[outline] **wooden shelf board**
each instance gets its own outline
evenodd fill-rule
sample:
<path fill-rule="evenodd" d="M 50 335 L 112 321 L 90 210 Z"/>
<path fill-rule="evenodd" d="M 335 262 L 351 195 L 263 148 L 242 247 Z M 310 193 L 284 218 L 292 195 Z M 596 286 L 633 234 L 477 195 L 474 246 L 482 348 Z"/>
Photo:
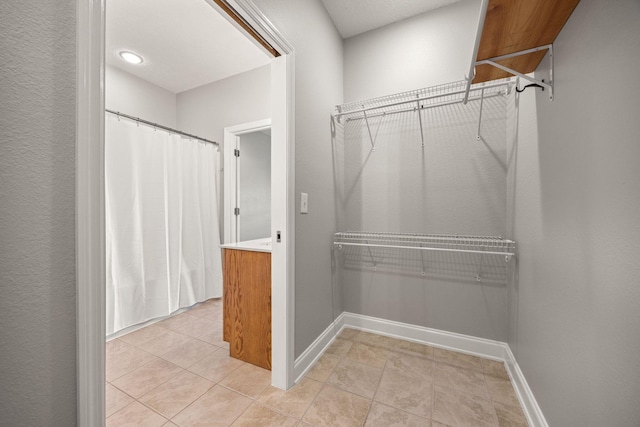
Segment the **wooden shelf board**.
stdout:
<path fill-rule="evenodd" d="M 488 7 L 477 57 L 478 61 L 533 48 L 553 43 L 555 39 L 569 18 L 580 0 L 490 0 Z M 521 73 L 528 73 L 535 70 L 547 52 L 543 51 L 506 60 L 499 62 Z M 476 77 L 472 83 L 478 83 L 497 79 L 509 76 L 509 74 L 489 65 L 477 66 Z"/>

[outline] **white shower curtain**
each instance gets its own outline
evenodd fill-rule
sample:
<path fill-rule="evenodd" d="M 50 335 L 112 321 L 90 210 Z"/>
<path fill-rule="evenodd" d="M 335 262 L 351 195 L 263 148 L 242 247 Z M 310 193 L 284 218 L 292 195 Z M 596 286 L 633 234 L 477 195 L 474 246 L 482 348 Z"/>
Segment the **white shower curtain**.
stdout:
<path fill-rule="evenodd" d="M 108 336 L 126 327 L 167 315 L 179 309 L 222 294 L 222 274 L 217 195 L 218 150 L 213 144 L 192 140 L 125 119 L 119 119 L 114 115 L 107 113 L 105 123 L 106 252 L 106 326 Z"/>

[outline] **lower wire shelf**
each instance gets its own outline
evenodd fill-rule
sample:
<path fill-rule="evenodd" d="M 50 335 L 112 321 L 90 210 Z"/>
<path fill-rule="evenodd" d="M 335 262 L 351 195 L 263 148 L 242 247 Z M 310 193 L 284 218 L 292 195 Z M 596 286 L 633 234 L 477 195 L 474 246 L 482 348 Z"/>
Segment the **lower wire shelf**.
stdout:
<path fill-rule="evenodd" d="M 334 246 L 340 249 L 344 246 L 356 246 L 376 248 L 415 249 L 415 250 L 448 252 L 471 253 L 486 255 L 501 255 L 505 257 L 505 262 L 509 262 L 510 258 L 516 255 L 516 242 L 499 236 L 478 236 L 401 233 L 371 232 L 353 232 L 338 232 L 334 234 Z"/>

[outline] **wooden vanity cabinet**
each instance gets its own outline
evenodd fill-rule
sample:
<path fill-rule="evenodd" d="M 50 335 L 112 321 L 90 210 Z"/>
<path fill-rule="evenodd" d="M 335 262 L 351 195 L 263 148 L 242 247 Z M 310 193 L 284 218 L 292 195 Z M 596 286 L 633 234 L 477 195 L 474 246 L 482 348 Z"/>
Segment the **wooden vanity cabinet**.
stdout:
<path fill-rule="evenodd" d="M 223 249 L 223 339 L 230 343 L 230 356 L 261 367 L 271 370 L 271 253 L 243 250 Z"/>

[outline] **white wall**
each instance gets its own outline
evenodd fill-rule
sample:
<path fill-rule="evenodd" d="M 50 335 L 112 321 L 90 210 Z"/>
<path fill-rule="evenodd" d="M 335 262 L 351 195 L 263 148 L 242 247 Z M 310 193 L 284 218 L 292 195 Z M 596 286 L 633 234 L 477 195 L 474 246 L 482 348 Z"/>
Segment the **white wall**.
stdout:
<path fill-rule="evenodd" d="M 299 192 L 309 193 L 309 215 L 300 215 L 296 207 L 295 244 L 295 355 L 300 355 L 334 319 L 332 300 L 331 276 L 332 264 L 330 251 L 333 233 L 336 229 L 336 205 L 334 201 L 335 190 L 332 178 L 334 173 L 329 118 L 334 105 L 342 102 L 343 90 L 343 58 L 342 41 L 320 0 L 253 0 L 257 5 L 295 48 L 295 159 L 296 203 L 299 207 Z"/>
<path fill-rule="evenodd" d="M 39 1 L 0 2 L 0 111 L 0 423 L 4 426 L 72 426 L 76 424 L 76 330 L 75 263 L 75 27 L 76 1 L 66 0 L 46 5 Z"/>
<path fill-rule="evenodd" d="M 512 319 L 514 333 L 509 342 L 550 426 L 636 426 L 640 425 L 640 279 L 640 169 L 638 165 L 640 158 L 640 87 L 637 74 L 640 67 L 640 3 L 635 0 L 609 2 L 582 0 L 555 42 L 555 99 L 550 103 L 546 93 L 527 91 L 520 97 L 518 139 L 514 158 L 510 167 L 514 168 L 514 234 L 519 246 L 519 270 L 518 317 Z M 545 76 L 542 66 L 537 76 Z"/>
<path fill-rule="evenodd" d="M 176 95 L 172 92 L 155 85 L 117 68 L 112 66 L 106 66 L 105 75 L 105 104 L 106 108 L 176 129 L 177 124 L 176 101 Z"/>
<path fill-rule="evenodd" d="M 356 101 L 462 80 L 468 72 L 480 8 L 480 0 L 464 0 L 452 5 L 444 7 L 371 31 L 346 39 L 345 46 L 344 78 L 345 82 L 345 101 Z"/>
<path fill-rule="evenodd" d="M 240 156 L 238 160 L 240 164 L 240 177 L 239 181 L 240 195 L 240 241 L 271 237 L 271 137 L 265 133 L 259 131 L 240 135 Z"/>
<path fill-rule="evenodd" d="M 270 65 L 262 67 L 193 89 L 179 93 L 177 97 L 177 125 L 180 130 L 200 136 L 218 142 L 222 145 L 224 138 L 224 128 L 227 127 L 270 118 Z"/>

